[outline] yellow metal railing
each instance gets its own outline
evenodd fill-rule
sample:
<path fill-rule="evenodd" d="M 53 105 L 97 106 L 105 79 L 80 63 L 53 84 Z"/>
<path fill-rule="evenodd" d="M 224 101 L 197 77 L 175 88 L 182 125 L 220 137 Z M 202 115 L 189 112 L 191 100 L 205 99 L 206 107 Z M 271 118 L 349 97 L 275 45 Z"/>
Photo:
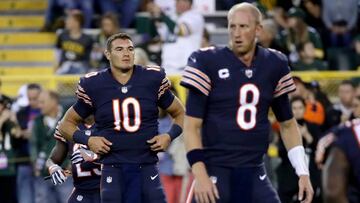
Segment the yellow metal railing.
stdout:
<path fill-rule="evenodd" d="M 10 75 L 0 75 L 0 79 L 2 83 L 1 92 L 10 96 L 15 97 L 19 88 L 24 84 L 33 83 L 38 83 L 47 89 L 58 91 L 60 95 L 64 95 L 66 96 L 73 95 L 76 88 L 77 83 L 81 75 L 71 75 L 67 76 L 49 75 L 41 75 L 37 76 L 31 75 L 30 76 L 24 75 L 16 75 L 18 76 Z M 340 84 L 342 80 L 360 78 L 360 71 L 326 71 L 324 72 L 293 72 L 293 76 L 294 75 L 301 77 L 304 81 L 308 81 L 317 80 L 321 86 L 322 90 L 330 96 L 335 96 L 336 94 L 338 85 Z M 180 76 L 169 76 L 170 79 L 174 87 L 177 91 L 181 100 L 185 102 L 186 93 L 185 89 L 179 85 L 180 81 Z"/>

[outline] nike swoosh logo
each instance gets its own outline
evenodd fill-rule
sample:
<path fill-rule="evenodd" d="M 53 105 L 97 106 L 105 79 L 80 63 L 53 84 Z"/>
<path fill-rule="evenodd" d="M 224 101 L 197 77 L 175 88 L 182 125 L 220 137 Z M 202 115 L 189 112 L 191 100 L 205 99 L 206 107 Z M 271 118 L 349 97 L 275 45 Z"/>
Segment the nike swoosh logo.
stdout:
<path fill-rule="evenodd" d="M 261 180 L 265 180 L 266 176 L 266 174 L 262 175 L 259 175 L 259 179 Z"/>
<path fill-rule="evenodd" d="M 153 180 L 159 175 L 157 174 L 154 176 L 150 176 L 151 180 Z"/>
<path fill-rule="evenodd" d="M 190 57 L 190 60 L 194 63 L 196 63 L 196 59 L 192 57 Z"/>

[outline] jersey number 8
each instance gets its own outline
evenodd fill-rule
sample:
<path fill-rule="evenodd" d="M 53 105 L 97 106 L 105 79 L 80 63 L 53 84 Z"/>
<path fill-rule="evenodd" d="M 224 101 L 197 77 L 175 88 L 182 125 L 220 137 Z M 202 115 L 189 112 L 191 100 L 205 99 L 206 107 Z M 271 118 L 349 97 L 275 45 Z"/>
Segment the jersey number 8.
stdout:
<path fill-rule="evenodd" d="M 239 101 L 240 105 L 237 111 L 237 123 L 241 129 L 245 130 L 249 130 L 255 127 L 256 123 L 256 117 L 257 109 L 256 105 L 258 104 L 260 95 L 259 89 L 253 84 L 245 84 L 247 85 L 243 85 L 240 89 Z M 248 121 L 245 117 L 245 114 L 247 111 L 250 115 Z M 249 93 L 253 96 L 252 97 L 250 101 L 248 101 Z"/>

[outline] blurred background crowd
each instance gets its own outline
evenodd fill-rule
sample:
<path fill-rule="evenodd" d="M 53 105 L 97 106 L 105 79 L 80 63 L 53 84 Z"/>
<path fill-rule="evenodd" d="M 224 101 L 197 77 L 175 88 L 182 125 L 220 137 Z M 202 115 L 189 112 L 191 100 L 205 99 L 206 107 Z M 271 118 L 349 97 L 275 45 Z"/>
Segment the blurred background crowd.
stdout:
<path fill-rule="evenodd" d="M 109 64 L 103 54 L 107 38 L 115 33 L 126 32 L 132 36 L 136 46 L 135 53 L 135 63 L 145 65 L 161 65 L 174 83 L 174 89 L 184 101 L 185 94 L 178 84 L 179 78 L 190 54 L 195 50 L 213 45 L 227 45 L 227 10 L 236 3 L 243 2 L 239 0 L 36 0 L 5 0 L 0 2 L 0 106 L 0 202 L 19 203 L 39 203 L 39 196 L 44 195 L 44 191 L 51 191 L 59 202 L 66 202 L 67 193 L 72 187 L 71 181 L 56 187 L 42 178 L 47 175 L 45 162 L 55 142 L 53 135 L 56 124 L 64 112 L 75 99 L 74 91 L 79 75 L 107 68 Z M 322 202 L 321 183 L 321 171 L 331 139 L 333 127 L 350 119 L 360 117 L 360 96 L 359 73 L 360 63 L 359 0 L 247 0 L 259 7 L 263 15 L 263 30 L 258 39 L 258 43 L 262 46 L 279 50 L 288 56 L 290 67 L 294 72 L 297 89 L 291 96 L 291 107 L 299 125 L 308 157 L 311 176 L 315 192 L 315 202 Z M 172 144 L 167 152 L 159 154 L 159 169 L 169 203 L 184 202 L 191 177 L 181 136 Z M 271 113 L 272 130 L 268 154 L 266 158 L 267 170 L 284 203 L 296 202 L 297 180 L 287 156 L 286 150 L 279 138 L 279 126 Z M 161 113 L 159 121 L 159 132 L 166 132 L 171 124 L 170 117 Z"/>

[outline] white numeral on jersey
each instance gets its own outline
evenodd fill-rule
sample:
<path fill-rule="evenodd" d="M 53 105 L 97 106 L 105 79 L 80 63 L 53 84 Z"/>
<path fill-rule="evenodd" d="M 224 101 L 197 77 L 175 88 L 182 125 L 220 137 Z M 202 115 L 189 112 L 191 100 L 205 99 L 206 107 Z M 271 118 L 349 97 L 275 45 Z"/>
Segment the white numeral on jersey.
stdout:
<path fill-rule="evenodd" d="M 124 100 L 121 104 L 121 110 L 122 114 L 123 122 L 121 121 L 120 110 L 120 101 L 119 99 L 115 100 L 112 101 L 113 106 L 114 124 L 115 125 L 114 129 L 118 131 L 120 131 L 121 127 L 121 123 L 122 123 L 122 127 L 128 132 L 133 132 L 137 131 L 140 127 L 141 121 L 141 117 L 140 104 L 135 98 L 129 97 Z M 130 122 L 129 111 L 130 105 L 133 109 L 134 116 L 134 120 L 132 123 Z"/>
<path fill-rule="evenodd" d="M 88 177 L 94 175 L 92 174 L 100 176 L 101 175 L 101 171 L 99 169 L 95 168 L 94 168 L 91 170 L 90 171 L 84 170 L 81 168 L 81 163 L 77 163 L 79 164 L 75 164 L 76 169 L 77 177 Z M 73 151 L 77 151 L 75 150 L 82 148 L 88 149 L 89 148 L 85 145 L 76 143 L 73 146 Z M 92 171 L 93 173 L 93 174 L 91 173 Z"/>
<path fill-rule="evenodd" d="M 256 105 L 258 104 L 260 94 L 258 88 L 253 84 L 247 84 L 243 86 L 240 89 L 239 101 L 240 105 L 237 112 L 237 122 L 240 128 L 244 130 L 249 130 L 255 127 L 256 123 L 256 117 L 257 109 Z M 245 119 L 245 115 L 246 111 L 250 113 L 250 117 L 248 121 L 246 120 Z M 247 101 L 249 96 L 249 92 L 252 96 L 252 97 L 251 101 Z"/>
<path fill-rule="evenodd" d="M 82 169 L 81 167 L 81 163 L 77 163 L 79 164 L 75 164 L 77 175 L 77 177 L 89 177 L 93 175 L 94 174 L 95 175 L 101 176 L 99 175 L 101 175 L 101 171 L 99 169 L 95 168 L 91 169 L 93 170 L 87 171 Z M 92 173 L 90 172 L 93 172 L 93 174 Z"/>

